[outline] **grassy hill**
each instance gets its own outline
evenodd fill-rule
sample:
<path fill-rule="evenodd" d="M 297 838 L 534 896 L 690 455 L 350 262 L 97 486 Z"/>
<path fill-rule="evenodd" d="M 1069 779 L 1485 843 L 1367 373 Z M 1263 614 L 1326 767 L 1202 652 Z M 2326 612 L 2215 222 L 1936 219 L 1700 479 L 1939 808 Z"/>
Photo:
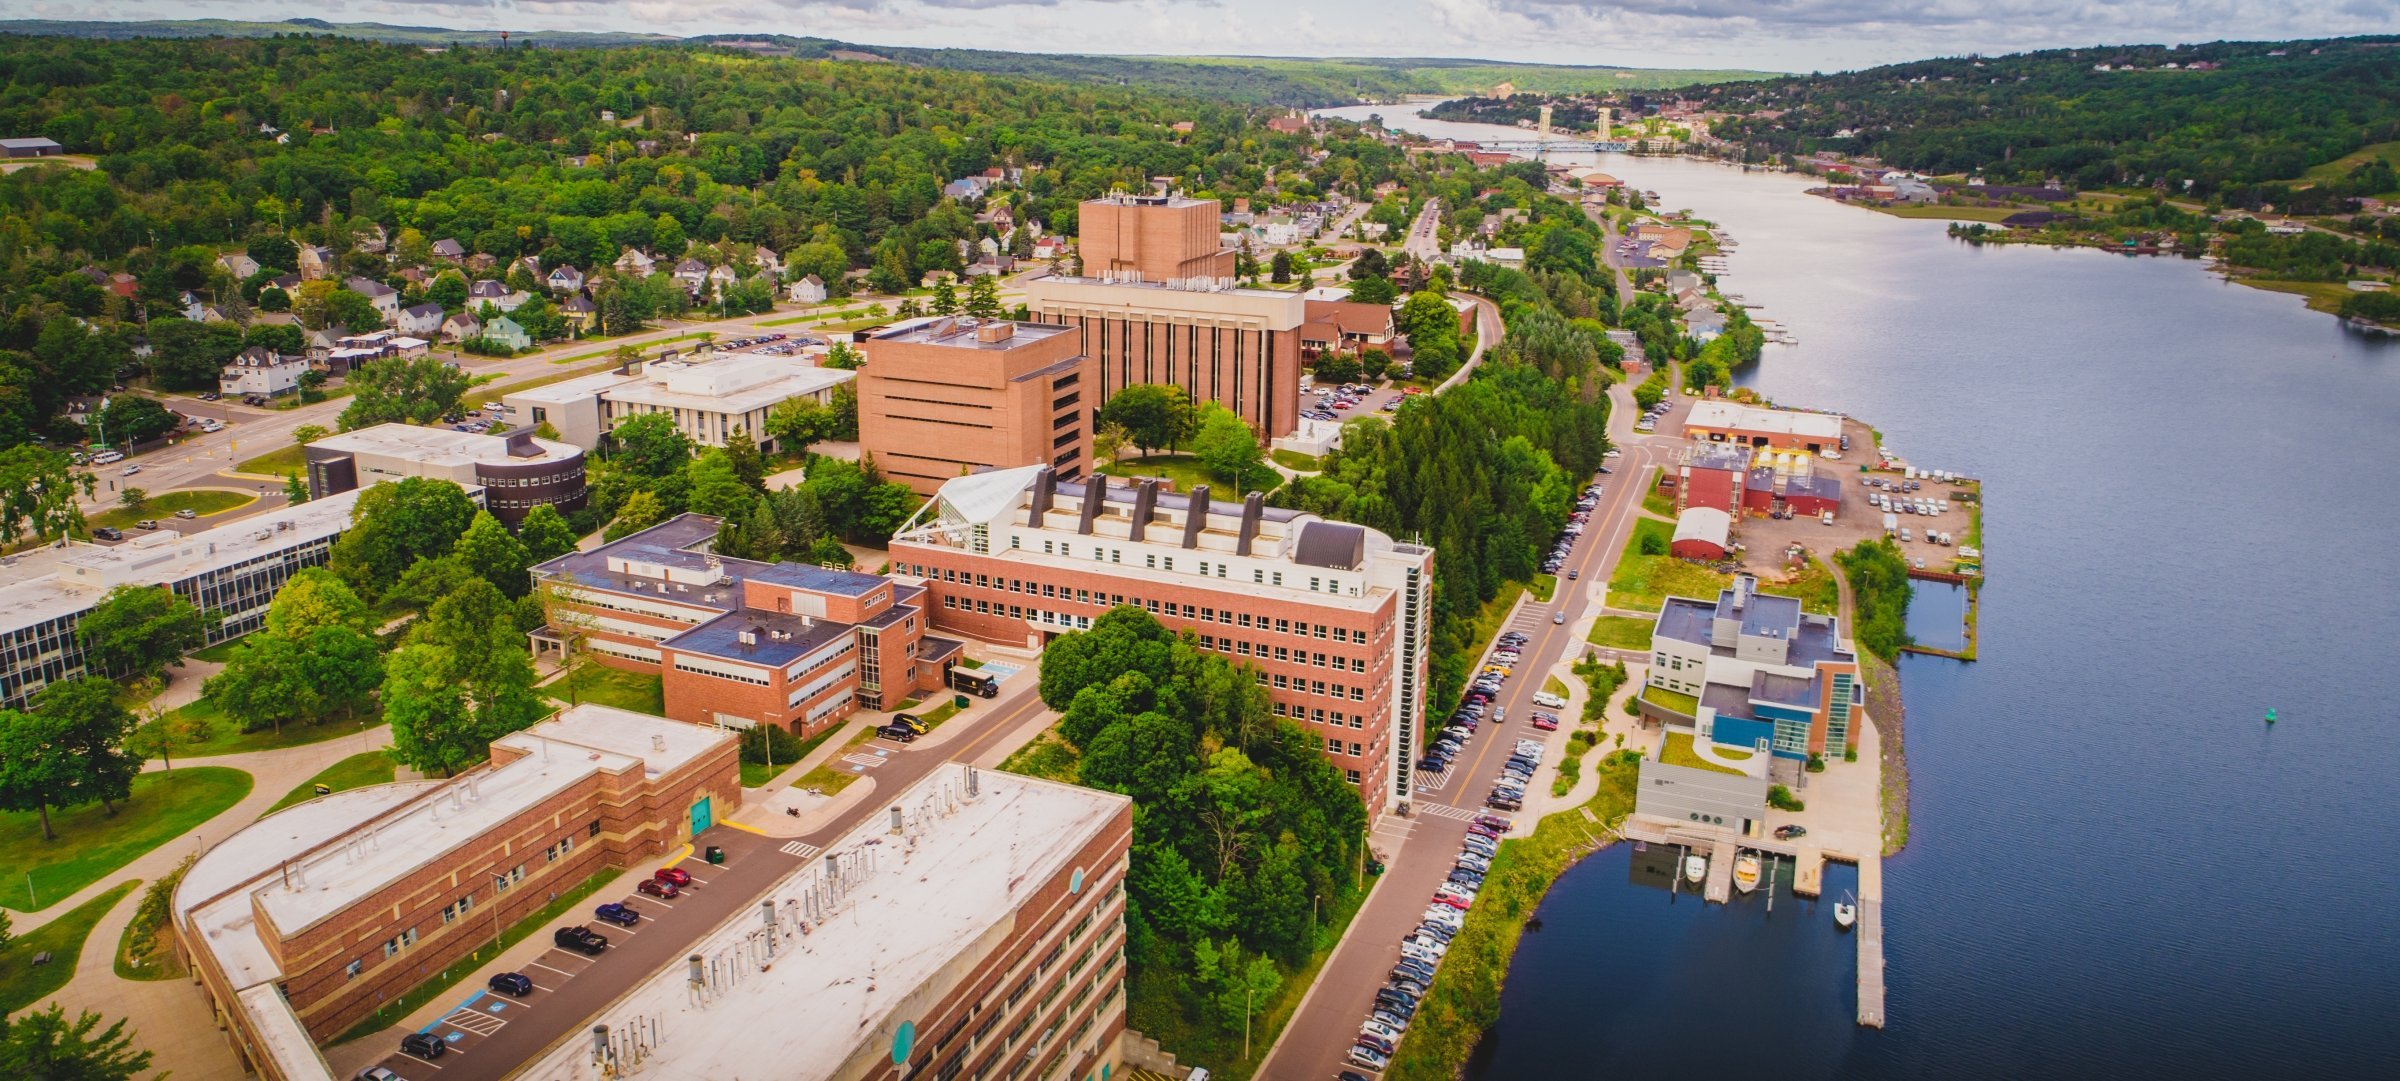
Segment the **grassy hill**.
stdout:
<path fill-rule="evenodd" d="M 264 38 L 280 34 L 324 34 L 401 44 L 438 45 L 498 44 L 501 32 L 371 23 L 333 23 L 316 19 L 301 18 L 281 21 L 255 21 L 220 19 L 114 21 L 0 20 L 0 34 L 85 37 L 118 40 L 151 37 L 190 38 L 207 37 Z M 560 31 L 526 30 L 509 32 L 511 44 L 524 43 L 590 47 L 678 40 L 674 36 L 611 31 Z"/>

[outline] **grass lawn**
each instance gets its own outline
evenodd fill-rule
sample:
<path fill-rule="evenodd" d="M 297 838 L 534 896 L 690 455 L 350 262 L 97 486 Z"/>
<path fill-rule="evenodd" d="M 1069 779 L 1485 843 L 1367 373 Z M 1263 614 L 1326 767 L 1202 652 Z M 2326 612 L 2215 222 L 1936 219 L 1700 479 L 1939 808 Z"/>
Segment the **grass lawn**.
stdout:
<path fill-rule="evenodd" d="M 544 697 L 563 705 L 575 700 L 659 716 L 663 716 L 663 681 L 659 675 L 624 671 L 594 663 L 567 677 L 576 684 L 572 696 L 566 678 L 535 688 Z"/>
<path fill-rule="evenodd" d="M 65 986 L 75 973 L 77 958 L 94 925 L 138 884 L 139 880 L 130 879 L 42 927 L 15 938 L 0 950 L 0 1015 L 10 1014 L 39 1002 Z M 50 963 L 36 967 L 30 959 L 43 951 L 52 954 Z"/>
<path fill-rule="evenodd" d="M 841 729 L 836 725 L 827 728 L 801 742 L 796 750 L 787 757 L 780 758 L 771 768 L 766 763 L 755 763 L 745 760 L 740 763 L 741 783 L 744 787 L 753 788 L 762 787 L 786 771 Z"/>
<path fill-rule="evenodd" d="M 1799 575 L 1786 582 L 1762 582 L 1759 587 L 1760 593 L 1798 598 L 1803 601 L 1803 611 L 1818 614 L 1838 614 L 1839 589 L 1829 568 L 1822 562 L 1811 557 Z"/>
<path fill-rule="evenodd" d="M 160 981 L 185 977 L 189 971 L 175 951 L 173 934 L 168 925 L 168 909 L 171 897 L 194 860 L 188 859 L 178 869 L 150 883 L 144 890 L 134 915 L 123 930 L 112 963 L 113 972 L 120 979 L 136 981 Z"/>
<path fill-rule="evenodd" d="M 824 795 L 831 796 L 839 793 L 863 774 L 843 765 L 838 754 L 792 782 L 792 788 L 814 789 Z M 867 727 L 850 739 L 845 748 L 858 746 L 876 738 L 877 728 Z"/>
<path fill-rule="evenodd" d="M 1052 731 L 1045 731 L 1010 755 L 998 767 L 1003 771 L 1074 784 L 1078 780 L 1080 753 Z"/>
<path fill-rule="evenodd" d="M 1529 588 L 1539 602 L 1547 603 L 1553 599 L 1558 582 L 1557 575 L 1537 572 Z"/>
<path fill-rule="evenodd" d="M 2032 207 L 1998 207 L 1919 205 L 1911 205 L 1869 208 L 1891 216 L 1914 219 L 1938 219 L 1996 223 Z"/>
<path fill-rule="evenodd" d="M 505 929 L 496 943 L 488 943 L 454 962 L 442 972 L 392 999 L 332 1041 L 338 1044 L 375 1034 L 415 1009 L 443 993 L 483 964 L 608 885 L 622 874 L 621 869 L 607 868 L 560 895 L 554 900 Z"/>
<path fill-rule="evenodd" d="M 1642 501 L 1642 508 L 1647 512 L 1662 518 L 1672 519 L 1675 515 L 1674 504 L 1672 497 L 1657 492 L 1653 489 Z"/>
<path fill-rule="evenodd" d="M 131 530 L 137 521 L 145 519 L 170 519 L 178 510 L 191 509 L 197 516 L 205 517 L 230 511 L 256 501 L 257 497 L 253 494 L 213 489 L 195 489 L 157 493 L 150 496 L 139 511 L 120 506 L 88 517 L 87 522 L 92 528 L 107 527 Z"/>
<path fill-rule="evenodd" d="M 1565 682 L 1554 675 L 1546 678 L 1542 688 L 1544 692 L 1564 698 L 1569 693 L 1569 688 Z"/>
<path fill-rule="evenodd" d="M 0 813 L 0 885 L 0 907 L 36 912 L 78 891 L 164 843 L 176 839 L 245 798 L 254 784 L 248 773 L 224 767 L 180 767 L 173 771 L 139 774 L 132 782 L 130 799 L 117 803 L 117 814 L 111 817 L 96 803 L 50 812 L 56 841 L 44 841 L 37 812 Z M 26 896 L 29 874 L 33 897 Z"/>
<path fill-rule="evenodd" d="M 2304 296 L 2309 309 L 2328 313 L 2336 312 L 2343 301 L 2354 294 L 2344 283 L 2279 280 L 2256 277 L 2239 276 L 2232 278 L 2236 283 L 2267 290 Z"/>
<path fill-rule="evenodd" d="M 606 349 L 560 358 L 548 362 L 554 364 L 567 364 L 610 357 L 617 346 L 613 345 Z M 645 349 L 699 338 L 704 332 L 687 332 L 665 338 L 650 340 L 639 343 L 639 347 Z M 643 332 L 637 331 L 625 336 L 629 338 L 636 336 Z M 726 337 L 720 333 L 719 337 Z"/>
<path fill-rule="evenodd" d="M 2321 183 L 2343 179 L 2357 167 L 2378 158 L 2400 168 L 2400 140 L 2367 145 L 2343 157 L 2310 168 L 2304 175 L 2305 179 Z M 2388 197 L 2395 193 L 2380 193 Z"/>
<path fill-rule="evenodd" d="M 1689 733 L 1669 732 L 1661 748 L 1660 760 L 1662 764 L 1690 767 L 1709 771 L 1740 775 L 1741 771 L 1722 765 L 1699 756 L 1693 749 L 1693 738 Z M 1750 752 L 1728 751 L 1719 750 L 1719 755 L 1730 760 L 1740 760 L 1750 757 Z"/>
<path fill-rule="evenodd" d="M 247 636 L 243 636 L 228 640 L 193 652 L 189 656 L 194 659 L 220 664 L 229 661 L 232 653 Z"/>
<path fill-rule="evenodd" d="M 283 726 L 280 732 L 270 729 L 249 733 L 241 732 L 237 724 L 222 714 L 211 700 L 204 697 L 171 712 L 175 716 L 200 718 L 209 722 L 205 739 L 176 748 L 173 760 L 287 748 L 355 735 L 385 724 L 379 712 L 365 715 L 363 729 L 359 719 L 325 721 L 314 724 L 292 724 Z"/>
<path fill-rule="evenodd" d="M 1604 616 L 1597 618 L 1587 638 L 1590 643 L 1607 648 L 1646 651 L 1650 649 L 1655 621 L 1651 618 L 1623 616 Z"/>
<path fill-rule="evenodd" d="M 1644 536 L 1657 536 L 1662 543 L 1672 538 L 1673 523 L 1645 519 L 1637 520 L 1609 586 L 1608 607 L 1635 611 L 1656 610 L 1668 595 L 1712 597 L 1729 583 L 1730 577 L 1668 555 L 1642 555 L 1640 545 Z"/>
<path fill-rule="evenodd" d="M 1389 1081 L 1448 1081 L 1456 1077 L 1488 1027 L 1498 1019 L 1502 983 L 1526 923 L 1558 875 L 1598 844 L 1598 830 L 1573 807 L 1543 818 L 1530 837 L 1502 841 L 1473 909 L 1469 910 L 1385 1077 Z M 1637 770 L 1635 755 L 1611 754 L 1598 766 L 1599 791 L 1582 807 L 1601 823 L 1614 824 L 1631 810 Z"/>
<path fill-rule="evenodd" d="M 614 369 L 617 365 L 612 361 L 605 361 L 591 366 L 579 367 L 504 384 L 482 387 L 474 396 L 475 400 L 485 404 L 498 402 L 507 394 L 536 388 L 567 380 Z"/>
<path fill-rule="evenodd" d="M 285 447 L 242 461 L 233 467 L 234 472 L 239 473 L 280 478 L 293 473 L 306 474 L 304 447 L 296 444 Z"/>
<path fill-rule="evenodd" d="M 396 765 L 386 751 L 374 750 L 342 759 L 294 788 L 269 809 L 269 813 L 316 797 L 314 786 L 323 784 L 335 792 L 372 785 L 392 782 L 396 775 Z"/>
<path fill-rule="evenodd" d="M 940 724 L 961 711 L 955 697 L 938 705 L 933 709 L 916 715 L 929 729 L 938 728 Z"/>
<path fill-rule="evenodd" d="M 1303 472 L 1315 472 L 1322 469 L 1321 458 L 1294 451 L 1278 449 L 1271 452 L 1272 459 L 1277 463 L 1287 468 Z"/>
<path fill-rule="evenodd" d="M 1698 703 L 1696 696 L 1651 685 L 1645 685 L 1641 693 L 1643 699 L 1663 707 L 1688 716 L 1695 716 Z"/>
<path fill-rule="evenodd" d="M 1232 480 L 1221 477 L 1190 455 L 1176 454 L 1162 454 L 1118 461 L 1100 471 L 1109 475 L 1120 477 L 1163 477 L 1173 484 L 1178 492 L 1188 493 L 1201 484 L 1209 485 L 1214 493 L 1234 497 Z M 1281 475 L 1262 465 L 1253 471 L 1242 491 L 1270 491 L 1282 483 Z"/>

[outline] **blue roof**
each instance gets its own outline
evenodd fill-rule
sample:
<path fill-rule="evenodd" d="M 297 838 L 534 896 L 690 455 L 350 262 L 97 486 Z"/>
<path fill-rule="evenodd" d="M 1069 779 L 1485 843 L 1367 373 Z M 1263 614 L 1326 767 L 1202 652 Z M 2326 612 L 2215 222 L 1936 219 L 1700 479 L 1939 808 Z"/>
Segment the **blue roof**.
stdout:
<path fill-rule="evenodd" d="M 772 667 L 788 664 L 852 633 L 852 625 L 831 620 L 804 621 L 803 617 L 744 609 L 720 616 L 664 641 L 661 645 L 674 650 Z M 754 632 L 753 641 L 746 643 L 741 640 L 744 631 Z M 777 639 L 778 631 L 789 637 Z"/>
<path fill-rule="evenodd" d="M 767 565 L 748 565 L 745 572 L 747 578 L 815 592 L 852 597 L 865 596 L 887 580 L 880 576 L 847 570 L 830 569 L 814 565 L 787 562 Z"/>

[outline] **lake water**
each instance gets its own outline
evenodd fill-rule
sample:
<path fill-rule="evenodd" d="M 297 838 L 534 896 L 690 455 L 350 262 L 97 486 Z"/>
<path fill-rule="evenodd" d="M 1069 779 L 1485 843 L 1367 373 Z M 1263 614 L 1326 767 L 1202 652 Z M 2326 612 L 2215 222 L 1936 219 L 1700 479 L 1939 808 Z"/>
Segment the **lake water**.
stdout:
<path fill-rule="evenodd" d="M 2385 1074 L 2400 1060 L 2400 938 L 2387 904 L 2400 883 L 2400 759 L 2387 710 L 2400 687 L 2400 600 L 2387 555 L 2400 524 L 2390 444 L 2400 433 L 2400 347 L 2356 335 L 2292 297 L 2228 285 L 2192 261 L 2020 247 L 1972 248 L 1944 237 L 1942 222 L 1895 219 L 1801 195 L 1804 180 L 1691 161 L 1604 155 L 1600 167 L 1724 227 L 1740 242 L 1723 283 L 1798 335 L 1737 378 L 1786 404 L 1839 409 L 1870 420 L 1914 464 L 1968 472 L 1987 483 L 1978 663 L 1903 660 L 1913 817 L 1910 847 L 1886 863 L 1888 1030 L 1851 1029 L 1851 958 L 1826 919 L 1793 920 L 1796 942 L 1769 936 L 1743 908 L 1715 914 L 1630 881 L 1625 852 L 1598 855 L 1562 877 L 1509 978 L 1500 1021 L 1474 1077 L 1723 1075 L 1751 1065 L 1799 1078 L 2294 1077 Z M 1492 138 L 1506 129 L 1432 123 L 1384 106 L 1335 111 L 1437 134 Z"/>

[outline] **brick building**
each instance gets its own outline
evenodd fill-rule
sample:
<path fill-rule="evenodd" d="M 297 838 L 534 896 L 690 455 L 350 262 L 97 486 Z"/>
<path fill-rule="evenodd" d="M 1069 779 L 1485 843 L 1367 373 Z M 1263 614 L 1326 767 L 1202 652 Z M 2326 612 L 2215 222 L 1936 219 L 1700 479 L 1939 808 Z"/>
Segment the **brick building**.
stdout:
<path fill-rule="evenodd" d="M 861 708 L 885 709 L 893 701 L 942 688 L 963 647 L 955 640 L 928 636 L 921 587 L 874 575 L 793 563 L 770 563 L 722 557 L 710 551 L 721 520 L 687 513 L 591 551 L 571 553 L 532 568 L 537 587 L 554 598 L 548 625 L 531 633 L 536 653 L 580 647 L 611 667 L 661 674 L 666 714 L 683 722 L 741 728 L 766 722 L 804 737 L 838 723 Z"/>
<path fill-rule="evenodd" d="M 399 423 L 387 423 L 317 439 L 303 448 L 312 499 L 405 477 L 430 477 L 484 490 L 484 506 L 512 529 L 537 505 L 552 505 L 563 515 L 583 508 L 588 490 L 583 449 L 573 445 L 535 437 L 530 426 L 492 435 Z"/>
<path fill-rule="evenodd" d="M 893 539 L 890 550 L 895 576 L 922 583 L 934 626 L 999 642 L 1037 646 L 1122 604 L 1144 607 L 1168 627 L 1193 634 L 1201 645 L 1254 668 L 1278 715 L 1297 719 L 1360 792 L 1371 816 L 1393 801 L 1410 799 L 1415 746 L 1423 725 L 1424 674 L 1430 629 L 1431 548 L 1397 542 L 1371 529 L 1263 505 L 1260 495 L 1217 504 L 1204 486 L 1186 495 L 1163 491 L 1155 480 L 1120 486 L 1062 480 L 1039 466 L 951 480 Z"/>
<path fill-rule="evenodd" d="M 1300 332 L 1307 306 L 1302 294 L 1234 286 L 1234 254 L 1219 243 L 1219 202 L 1172 195 L 1116 195 L 1079 204 L 1080 276 L 1046 276 L 1027 282 L 1028 304 L 1038 322 L 1075 327 L 1080 351 L 1092 360 L 1097 385 L 1086 398 L 1093 409 L 1127 385 L 1151 383 L 1179 386 L 1197 401 L 1213 401 L 1234 412 L 1269 439 L 1293 433 L 1299 416 Z"/>
<path fill-rule="evenodd" d="M 1047 463 L 1068 476 L 1078 475 L 1090 465 L 1090 415 L 1106 400 L 1096 392 L 1097 374 L 1077 335 L 1060 326 L 947 317 L 904 324 L 879 332 L 860 345 L 868 360 L 858 379 L 860 445 L 886 476 L 929 496 L 946 480 L 977 470 Z"/>
<path fill-rule="evenodd" d="M 448 781 L 401 782 L 343 791 L 270 815 L 211 848 L 188 871 L 173 896 L 176 943 L 243 1063 L 271 1081 L 332 1076 L 317 1049 L 395 996 L 426 980 L 604 867 L 626 867 L 662 854 L 737 807 L 742 799 L 734 735 L 602 706 L 582 705 L 491 744 L 491 761 Z"/>
<path fill-rule="evenodd" d="M 955 764 L 935 770 L 724 923 L 694 944 L 707 1008 L 694 1010 L 690 968 L 677 963 L 634 984 L 596 1022 L 658 1016 L 671 1050 L 643 1060 L 638 1076 L 664 1081 L 774 1078 L 778 1081 L 899 1081 L 904 1078 L 1052 1081 L 1123 1075 L 1117 1046 L 1125 1025 L 1124 915 L 1132 804 L 1125 796 Z M 595 1038 L 578 1034 L 521 1067 L 516 1076 L 556 1081 L 600 1081 L 610 1075 L 594 1059 Z"/>

